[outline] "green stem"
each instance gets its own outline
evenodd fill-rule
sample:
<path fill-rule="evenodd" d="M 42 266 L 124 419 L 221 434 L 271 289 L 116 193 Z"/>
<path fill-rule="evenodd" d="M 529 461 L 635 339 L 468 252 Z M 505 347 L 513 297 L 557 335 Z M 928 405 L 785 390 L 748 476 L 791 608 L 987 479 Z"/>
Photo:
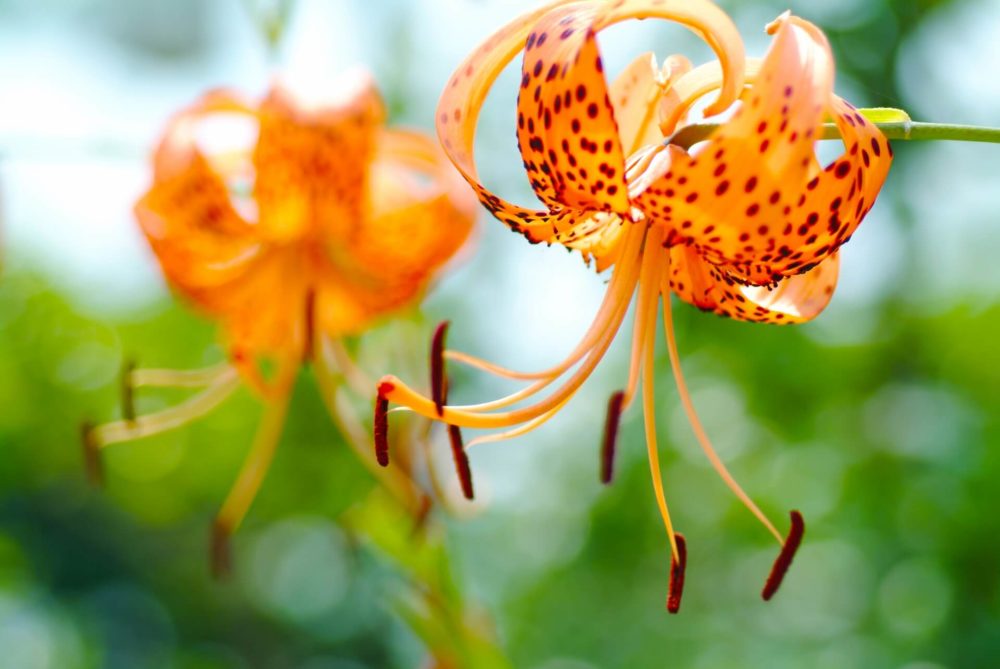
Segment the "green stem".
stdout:
<path fill-rule="evenodd" d="M 975 142 L 1000 143 L 1000 129 L 967 125 L 901 121 L 875 122 L 875 124 L 889 140 L 943 140 Z M 714 123 L 702 123 L 686 126 L 674 134 L 667 142 L 686 149 L 698 142 L 706 140 L 715 130 L 726 124 Z M 828 123 L 823 125 L 822 139 L 840 139 L 840 134 L 835 124 Z"/>

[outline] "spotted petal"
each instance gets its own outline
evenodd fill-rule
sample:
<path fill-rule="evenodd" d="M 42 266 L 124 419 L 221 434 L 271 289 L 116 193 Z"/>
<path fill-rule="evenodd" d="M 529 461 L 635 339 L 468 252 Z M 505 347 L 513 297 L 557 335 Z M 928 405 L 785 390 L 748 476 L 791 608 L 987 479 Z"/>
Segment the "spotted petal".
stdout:
<path fill-rule="evenodd" d="M 260 130 L 253 158 L 256 171 L 254 195 L 258 203 L 260 232 L 271 240 L 279 242 L 300 237 L 310 228 L 321 229 L 331 239 L 343 238 L 363 214 L 367 187 L 367 168 L 374 150 L 377 129 L 384 119 L 384 109 L 370 77 L 366 73 L 356 72 L 334 87 L 338 99 L 312 101 L 296 95 L 281 85 L 275 85 L 259 108 Z"/>
<path fill-rule="evenodd" d="M 218 298 L 225 286 L 245 275 L 260 251 L 259 241 L 254 227 L 236 209 L 230 190 L 231 180 L 238 176 L 240 160 L 238 155 L 223 156 L 210 153 L 198 143 L 200 124 L 218 114 L 251 114 L 249 108 L 236 95 L 216 90 L 172 118 L 155 152 L 153 185 L 135 206 L 136 216 L 171 285 L 210 311 L 216 311 Z"/>
<path fill-rule="evenodd" d="M 666 251 L 670 254 L 670 291 L 678 295 L 680 299 L 701 309 L 743 321 L 785 324 L 805 322 L 817 316 L 827 305 L 833 294 L 838 276 L 839 256 L 835 253 L 806 273 L 782 279 L 776 285 L 764 287 L 742 285 L 720 268 L 707 262 L 691 246 L 675 246 Z"/>
<path fill-rule="evenodd" d="M 642 147 L 662 140 L 663 136 L 658 126 L 657 119 L 660 100 L 665 90 L 692 68 L 690 62 L 684 56 L 674 55 L 667 59 L 662 70 L 657 67 L 655 56 L 650 52 L 639 56 L 622 71 L 612 84 L 610 94 L 616 120 L 618 124 L 620 140 L 626 156 L 630 156 Z"/>
<path fill-rule="evenodd" d="M 832 57 L 825 39 L 814 26 L 794 17 L 782 18 L 774 42 L 739 115 L 720 129 L 694 157 L 676 148 L 671 150 L 669 165 L 660 164 L 662 177 L 654 182 L 649 198 L 661 197 L 657 207 L 649 202 L 640 205 L 648 216 L 671 226 L 680 238 L 694 242 L 709 261 L 724 267 L 727 275 L 749 283 L 765 285 L 809 269 L 825 259 L 850 237 L 881 188 L 891 160 L 888 144 L 877 128 L 832 93 Z M 847 152 L 823 171 L 813 154 L 823 114 L 832 114 L 842 133 Z"/>
<path fill-rule="evenodd" d="M 526 43 L 518 102 L 518 142 L 531 185 L 539 199 L 551 209 L 563 208 L 610 211 L 626 217 L 630 208 L 624 177 L 624 156 L 593 27 L 599 9 L 595 4 L 584 8 L 572 5 L 551 11 L 539 21 Z"/>
<path fill-rule="evenodd" d="M 479 181 L 475 167 L 473 150 L 475 131 L 480 111 L 489 89 L 502 69 L 523 49 L 536 24 L 550 11 L 569 4 L 569 0 L 558 0 L 537 10 L 528 13 L 500 29 L 464 61 L 450 80 L 438 105 L 437 130 L 445 150 L 489 211 L 502 221 L 534 241 L 550 241 L 554 234 L 572 225 L 578 218 L 566 212 L 533 212 L 505 201 L 493 194 Z M 721 109 L 729 105 L 742 89 L 743 55 L 742 43 L 735 28 L 724 13 L 707 0 L 628 0 L 613 3 L 595 2 L 578 2 L 571 4 L 578 11 L 593 18 L 593 33 L 613 23 L 630 18 L 660 17 L 680 22 L 704 37 L 726 65 L 727 79 L 716 105 Z"/>

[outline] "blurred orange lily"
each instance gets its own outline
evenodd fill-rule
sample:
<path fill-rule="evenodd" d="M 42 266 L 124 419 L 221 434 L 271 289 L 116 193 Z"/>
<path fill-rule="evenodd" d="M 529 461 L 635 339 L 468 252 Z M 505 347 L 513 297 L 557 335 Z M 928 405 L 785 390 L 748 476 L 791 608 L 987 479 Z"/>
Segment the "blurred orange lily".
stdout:
<path fill-rule="evenodd" d="M 628 384 L 609 401 L 600 477 L 609 483 L 619 418 L 636 395 L 641 380 L 646 442 L 655 496 L 672 549 L 669 611 L 679 610 L 686 552 L 683 537 L 674 531 L 664 494 L 656 441 L 654 381 L 655 330 L 661 299 L 668 350 L 681 401 L 702 447 L 722 479 L 783 547 L 762 594 L 765 600 L 773 596 L 805 532 L 801 515 L 793 510 L 789 534 L 785 538 L 731 476 L 713 448 L 692 405 L 679 364 L 670 310 L 670 295 L 701 308 L 740 320 L 779 323 L 806 322 L 827 305 L 837 281 L 837 249 L 846 242 L 875 201 L 891 163 L 891 148 L 878 129 L 833 92 L 834 62 L 826 37 L 814 25 L 786 13 L 767 28 L 774 41 L 763 60 L 746 60 L 740 37 L 728 17 L 708 0 L 555 1 L 502 27 L 459 66 L 439 101 L 437 129 L 445 150 L 491 213 L 534 243 L 557 243 L 578 251 L 600 271 L 612 268 L 606 296 L 590 329 L 565 361 L 538 373 L 516 372 L 454 350 L 442 357 L 532 384 L 499 400 L 467 406 L 447 406 L 419 394 L 393 375 L 381 379 L 379 397 L 453 426 L 507 430 L 480 437 L 467 445 L 515 437 L 543 425 L 571 399 L 608 350 L 637 294 Z M 546 209 L 533 211 L 504 201 L 478 181 L 472 148 L 479 111 L 489 90 L 502 68 L 523 49 L 524 53 L 517 109 L 517 138 L 531 186 Z M 671 56 L 660 69 L 651 53 L 640 56 L 608 87 L 595 35 L 602 29 L 627 18 L 661 17 L 685 25 L 706 40 L 719 60 L 694 68 L 683 56 Z M 669 141 L 687 122 L 692 104 L 716 90 L 719 96 L 705 110 L 706 115 L 734 112 L 709 139 L 688 150 Z M 814 152 L 828 117 L 838 126 L 846 151 L 824 168 Z M 542 392 L 572 370 L 568 379 L 545 397 L 522 408 L 507 408 Z"/>
<path fill-rule="evenodd" d="M 399 473 L 388 477 L 373 465 L 366 432 L 342 395 L 343 388 L 368 389 L 371 383 L 353 361 L 342 340 L 365 331 L 379 319 L 416 302 L 440 268 L 466 240 L 475 214 L 475 201 L 433 140 L 415 132 L 383 129 L 385 110 L 369 76 L 360 74 L 336 86 L 340 99 L 310 101 L 276 84 L 258 105 L 227 91 L 214 91 L 172 118 L 153 158 L 153 184 L 134 210 L 171 286 L 222 325 L 229 360 L 207 369 L 184 371 L 127 368 L 124 380 L 125 419 L 84 430 L 84 440 L 92 475 L 99 476 L 98 452 L 106 446 L 175 428 L 211 411 L 245 381 L 265 400 L 266 408 L 251 451 L 215 522 L 213 548 L 216 568 L 226 567 L 226 538 L 238 528 L 260 486 L 277 447 L 296 373 L 304 361 L 311 361 L 326 401 L 349 443 L 393 490 L 415 505 L 412 479 Z M 140 386 L 198 388 L 200 392 L 175 408 L 135 417 L 131 397 Z"/>

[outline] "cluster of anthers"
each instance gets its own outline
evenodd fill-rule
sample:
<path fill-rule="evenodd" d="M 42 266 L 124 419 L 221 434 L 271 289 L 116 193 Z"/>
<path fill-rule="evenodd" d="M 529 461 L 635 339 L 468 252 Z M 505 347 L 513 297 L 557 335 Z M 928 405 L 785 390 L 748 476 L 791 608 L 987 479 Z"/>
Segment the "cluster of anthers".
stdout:
<path fill-rule="evenodd" d="M 437 130 L 447 154 L 493 216 L 534 243 L 561 244 L 580 253 L 600 271 L 611 270 L 606 295 L 589 330 L 563 362 L 541 372 L 519 372 L 443 347 L 443 329 L 438 332 L 432 354 L 433 388 L 428 398 L 394 376 L 384 376 L 377 386 L 375 437 L 378 462 L 388 464 L 387 420 L 390 402 L 449 426 L 463 489 L 471 496 L 472 481 L 458 428 L 502 430 L 475 438 L 464 447 L 520 436 L 544 424 L 570 400 L 602 359 L 636 298 L 628 381 L 610 400 L 601 455 L 601 480 L 610 483 L 619 419 L 641 390 L 649 464 L 656 499 L 672 554 L 667 608 L 679 610 L 686 559 L 685 539 L 673 528 L 664 493 L 658 455 L 653 381 L 655 329 L 662 302 L 667 348 L 680 398 L 701 447 L 725 483 L 782 546 L 762 593 L 765 601 L 775 594 L 801 541 L 805 527 L 800 513 L 792 510 L 790 529 L 785 537 L 737 483 L 717 455 L 695 412 L 679 364 L 670 307 L 671 295 L 702 309 L 739 320 L 772 323 L 800 323 L 811 319 L 826 307 L 837 281 L 839 247 L 847 241 L 874 203 L 891 163 L 892 150 L 882 133 L 850 104 L 833 94 L 834 62 L 826 37 L 811 23 L 786 13 L 766 28 L 774 39 L 764 59 L 746 59 L 740 36 L 726 14 L 707 0 L 558 0 L 518 18 L 495 33 L 459 66 L 438 103 Z M 520 52 L 524 51 L 517 109 L 517 138 L 530 184 L 545 208 L 535 211 L 504 201 L 478 181 L 472 148 L 480 107 L 500 71 Z M 695 67 L 683 56 L 671 56 L 660 68 L 651 54 L 641 55 L 608 87 L 595 34 L 622 19 L 665 18 L 691 29 L 709 44 L 719 60 Z M 490 402 L 460 406 L 447 404 L 444 360 L 466 364 L 501 377 L 527 382 L 523 389 Z M 698 100 L 717 90 L 719 95 L 705 110 L 705 116 L 732 113 L 708 139 L 688 148 L 672 143 Z M 824 167 L 815 152 L 828 120 L 840 131 L 844 153 Z M 532 404 L 511 406 L 539 396 Z"/>

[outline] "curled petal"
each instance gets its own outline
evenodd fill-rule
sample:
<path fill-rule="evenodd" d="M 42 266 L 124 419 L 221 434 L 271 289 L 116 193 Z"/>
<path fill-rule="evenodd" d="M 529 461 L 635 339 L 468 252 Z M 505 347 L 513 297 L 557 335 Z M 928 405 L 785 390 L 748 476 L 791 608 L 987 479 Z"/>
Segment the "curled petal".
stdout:
<path fill-rule="evenodd" d="M 549 207 L 610 211 L 627 216 L 630 208 L 624 176 L 624 155 L 593 27 L 599 8 L 595 5 L 587 6 L 569 5 L 546 14 L 537 24 L 526 43 L 517 108 L 518 115 L 517 132 L 519 146 L 530 183 L 539 199 Z"/>
<path fill-rule="evenodd" d="M 648 217 L 672 228 L 680 240 L 693 242 L 710 262 L 724 267 L 727 275 L 747 284 L 768 285 L 816 266 L 847 240 L 871 206 L 883 182 L 891 159 L 888 144 L 877 128 L 832 93 L 833 65 L 828 43 L 817 28 L 795 17 L 782 17 L 775 39 L 741 111 L 710 138 L 695 156 L 674 147 L 657 165 L 659 177 L 651 180 L 650 192 L 641 208 Z M 841 130 L 847 150 L 842 157 L 822 171 L 815 158 L 815 148 L 824 114 L 832 114 Z"/>
<path fill-rule="evenodd" d="M 200 124 L 218 113 L 251 113 L 235 95 L 216 90 L 175 116 L 171 121 L 154 155 L 154 180 L 149 190 L 136 205 L 135 212 L 140 225 L 157 256 L 165 274 L 172 286 L 193 299 L 210 312 L 218 311 L 218 294 L 224 286 L 244 275 L 260 251 L 257 235 L 252 225 L 237 211 L 230 193 L 230 180 L 236 176 L 241 157 L 207 153 L 198 143 Z"/>
<path fill-rule="evenodd" d="M 745 50 L 739 33 L 726 13 L 713 3 L 706 0 L 619 0 L 615 2 L 598 2 L 602 10 L 594 30 L 598 31 L 608 26 L 630 18 L 660 18 L 678 23 L 690 29 L 705 41 L 716 54 L 724 72 L 724 79 L 718 98 L 706 108 L 706 114 L 712 115 L 723 112 L 738 98 L 744 86 Z"/>
<path fill-rule="evenodd" d="M 659 114 L 659 121 L 661 132 L 665 137 L 671 136 L 697 101 L 720 88 L 725 80 L 722 65 L 719 61 L 713 61 L 691 69 L 681 71 L 660 99 Z M 745 62 L 745 75 L 747 84 L 753 84 L 756 80 L 762 65 L 762 59 L 748 58 Z"/>
<path fill-rule="evenodd" d="M 671 264 L 669 282 L 671 291 L 684 301 L 701 309 L 743 321 L 785 324 L 806 322 L 818 315 L 827 305 L 833 294 L 838 277 L 839 256 L 835 253 L 806 273 L 785 278 L 770 287 L 745 286 L 726 274 L 723 270 L 705 261 L 690 246 L 675 246 L 668 250 Z"/>
<path fill-rule="evenodd" d="M 439 137 L 449 157 L 474 189 L 482 202 L 499 220 L 524 233 L 534 241 L 551 241 L 547 236 L 556 231 L 558 221 L 546 221 L 546 214 L 523 209 L 501 199 L 486 189 L 479 181 L 475 166 L 473 149 L 476 126 L 481 108 L 489 89 L 502 69 L 523 49 L 536 23 L 549 12 L 568 4 L 570 0 L 557 0 L 517 19 L 500 29 L 463 62 L 449 81 L 439 102 L 436 122 Z M 571 3 L 577 11 L 593 17 L 593 33 L 615 22 L 631 18 L 660 17 L 680 22 L 704 37 L 718 54 L 729 75 L 716 105 L 720 111 L 734 101 L 743 85 L 743 48 L 738 33 L 724 12 L 706 0 L 626 0 L 613 3 L 592 1 Z"/>
<path fill-rule="evenodd" d="M 639 56 L 622 71 L 612 84 L 610 94 L 622 144 L 626 156 L 630 156 L 644 146 L 662 141 L 663 135 L 657 124 L 657 112 L 664 94 L 692 68 L 690 61 L 678 54 L 667 58 L 662 69 L 657 68 L 655 57 L 651 52 Z"/>

